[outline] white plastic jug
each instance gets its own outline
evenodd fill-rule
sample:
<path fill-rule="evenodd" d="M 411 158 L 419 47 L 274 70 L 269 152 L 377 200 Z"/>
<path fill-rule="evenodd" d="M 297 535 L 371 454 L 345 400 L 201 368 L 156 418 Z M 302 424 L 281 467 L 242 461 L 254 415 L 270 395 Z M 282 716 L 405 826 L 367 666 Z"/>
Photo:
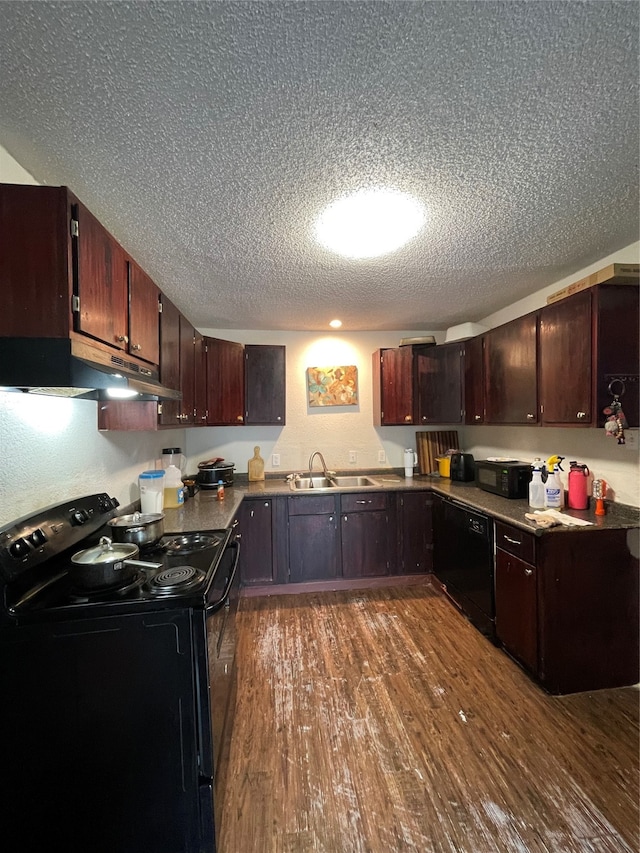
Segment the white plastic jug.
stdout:
<path fill-rule="evenodd" d="M 414 467 L 418 464 L 418 460 L 416 452 L 409 448 L 404 450 L 404 465 L 405 477 L 413 477 L 414 473 Z"/>
<path fill-rule="evenodd" d="M 184 504 L 184 488 L 180 470 L 174 465 L 169 465 L 165 472 L 164 495 L 164 508 L 175 508 Z"/>

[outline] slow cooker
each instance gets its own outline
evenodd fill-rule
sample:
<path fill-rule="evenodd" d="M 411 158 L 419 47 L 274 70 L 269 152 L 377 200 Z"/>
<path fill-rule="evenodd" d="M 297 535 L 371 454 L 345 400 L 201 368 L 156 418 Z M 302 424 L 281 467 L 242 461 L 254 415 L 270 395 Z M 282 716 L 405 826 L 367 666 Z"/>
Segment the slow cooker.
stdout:
<path fill-rule="evenodd" d="M 197 482 L 202 489 L 215 489 L 220 481 L 226 486 L 233 486 L 233 474 L 235 466 L 234 463 L 229 463 L 222 459 L 217 458 L 198 463 L 198 467 Z"/>

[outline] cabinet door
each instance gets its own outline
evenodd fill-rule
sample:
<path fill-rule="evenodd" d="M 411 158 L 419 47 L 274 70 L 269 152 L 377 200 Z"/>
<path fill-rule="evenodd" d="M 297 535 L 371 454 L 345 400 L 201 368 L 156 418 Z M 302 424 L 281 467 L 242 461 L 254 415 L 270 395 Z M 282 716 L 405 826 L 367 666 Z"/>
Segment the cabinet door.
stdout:
<path fill-rule="evenodd" d="M 241 580 L 244 585 L 273 583 L 273 547 L 272 504 L 271 500 L 245 498 L 240 509 L 241 551 L 240 562 Z"/>
<path fill-rule="evenodd" d="M 374 353 L 372 359 L 373 395 L 373 406 L 374 424 L 379 426 L 398 425 L 409 425 L 414 422 L 413 409 L 413 352 L 410 346 L 378 350 Z"/>
<path fill-rule="evenodd" d="M 464 396 L 465 424 L 483 424 L 485 419 L 484 404 L 484 340 L 482 335 L 464 342 Z"/>
<path fill-rule="evenodd" d="M 181 387 L 180 364 L 180 313 L 177 308 L 163 293 L 161 299 L 160 326 L 160 358 L 159 373 L 161 382 L 167 387 L 176 389 Z M 181 400 L 168 400 L 161 402 L 158 406 L 158 421 L 160 425 L 175 426 L 180 424 Z"/>
<path fill-rule="evenodd" d="M 591 399 L 592 377 L 592 361 L 591 292 L 587 290 L 541 309 L 539 331 L 539 391 L 542 425 L 592 424 L 593 416 Z"/>
<path fill-rule="evenodd" d="M 343 577 L 362 577 L 387 575 L 390 571 L 390 538 L 387 505 L 388 496 L 383 493 L 356 493 L 341 495 L 341 544 Z"/>
<path fill-rule="evenodd" d="M 74 329 L 126 352 L 128 339 L 128 277 L 127 260 L 124 250 L 99 222 L 79 201 L 72 208 L 72 215 L 77 223 L 77 234 L 72 241 L 74 257 L 74 293 L 79 299 L 79 308 L 74 314 Z"/>
<path fill-rule="evenodd" d="M 431 492 L 406 492 L 399 495 L 400 510 L 398 527 L 399 537 L 400 557 L 398 561 L 398 570 L 400 574 L 425 573 L 433 571 L 433 547 L 432 506 L 433 500 Z"/>
<path fill-rule="evenodd" d="M 524 424 L 534 424 L 538 422 L 536 359 L 537 314 L 530 314 L 491 330 L 485 336 L 485 398 L 487 423 Z"/>
<path fill-rule="evenodd" d="M 150 277 L 134 262 L 130 260 L 128 264 L 129 290 L 129 342 L 128 349 L 130 353 L 150 363 L 159 364 L 159 322 L 158 317 L 159 289 Z"/>
<path fill-rule="evenodd" d="M 462 395 L 463 382 L 462 363 L 462 347 L 459 343 L 431 347 L 424 352 L 416 355 L 416 367 L 418 375 L 418 394 L 419 422 L 424 424 L 447 423 L 461 423 L 463 414 Z"/>
<path fill-rule="evenodd" d="M 496 613 L 496 633 L 506 650 L 531 671 L 537 673 L 538 663 L 536 570 L 534 566 L 498 548 L 496 554 L 495 591 Z"/>
<path fill-rule="evenodd" d="M 289 515 L 289 578 L 291 582 L 331 579 L 339 576 L 339 531 L 336 512 L 329 514 L 299 515 Z"/>
<path fill-rule="evenodd" d="M 244 345 L 245 369 L 245 424 L 271 424 L 281 426 L 285 425 L 286 375 L 285 354 L 286 348 L 282 346 L 260 345 Z"/>
<path fill-rule="evenodd" d="M 223 340 L 208 338 L 207 343 L 207 425 L 242 425 L 244 421 L 244 348 L 242 344 Z"/>
<path fill-rule="evenodd" d="M 182 393 L 179 420 L 182 425 L 190 425 L 194 423 L 195 409 L 195 330 L 191 323 L 184 316 L 180 314 L 180 389 Z"/>
<path fill-rule="evenodd" d="M 206 339 L 200 333 L 196 331 L 194 337 L 194 423 L 197 427 L 206 425 L 207 417 L 207 344 Z"/>

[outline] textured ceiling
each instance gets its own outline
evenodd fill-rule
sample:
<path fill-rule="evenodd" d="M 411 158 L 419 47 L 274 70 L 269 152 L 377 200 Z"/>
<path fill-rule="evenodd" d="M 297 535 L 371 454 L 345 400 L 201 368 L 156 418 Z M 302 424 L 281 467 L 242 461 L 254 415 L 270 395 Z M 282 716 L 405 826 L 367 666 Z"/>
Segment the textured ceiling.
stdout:
<path fill-rule="evenodd" d="M 41 183 L 69 185 L 199 328 L 321 330 L 337 314 L 347 330 L 438 329 L 482 318 L 638 239 L 638 6 L 633 2 L 70 2 L 0 2 L 0 144 Z M 314 244 L 311 225 L 322 208 L 341 193 L 382 183 L 416 194 L 429 209 L 428 225 L 409 245 L 384 259 L 345 261 Z"/>

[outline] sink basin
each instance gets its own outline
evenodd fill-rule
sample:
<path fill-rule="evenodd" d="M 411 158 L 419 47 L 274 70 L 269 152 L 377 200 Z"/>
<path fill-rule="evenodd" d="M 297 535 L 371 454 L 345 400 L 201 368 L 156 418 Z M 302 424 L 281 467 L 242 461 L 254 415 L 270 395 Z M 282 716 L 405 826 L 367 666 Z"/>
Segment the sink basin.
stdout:
<path fill-rule="evenodd" d="M 379 483 L 375 480 L 367 476 L 335 476 L 334 481 L 337 487 L 348 487 L 350 488 L 355 487 L 357 488 L 375 486 L 379 486 Z"/>
<path fill-rule="evenodd" d="M 334 488 L 334 484 L 329 480 L 322 476 L 312 477 L 302 477 L 291 482 L 292 488 L 295 490 L 321 489 Z"/>
<path fill-rule="evenodd" d="M 291 486 L 293 490 L 322 490 L 340 488 L 358 488 L 372 487 L 380 486 L 378 482 L 366 476 L 337 476 L 331 479 L 328 479 L 322 476 L 315 476 L 311 477 L 303 477 L 291 481 Z"/>

